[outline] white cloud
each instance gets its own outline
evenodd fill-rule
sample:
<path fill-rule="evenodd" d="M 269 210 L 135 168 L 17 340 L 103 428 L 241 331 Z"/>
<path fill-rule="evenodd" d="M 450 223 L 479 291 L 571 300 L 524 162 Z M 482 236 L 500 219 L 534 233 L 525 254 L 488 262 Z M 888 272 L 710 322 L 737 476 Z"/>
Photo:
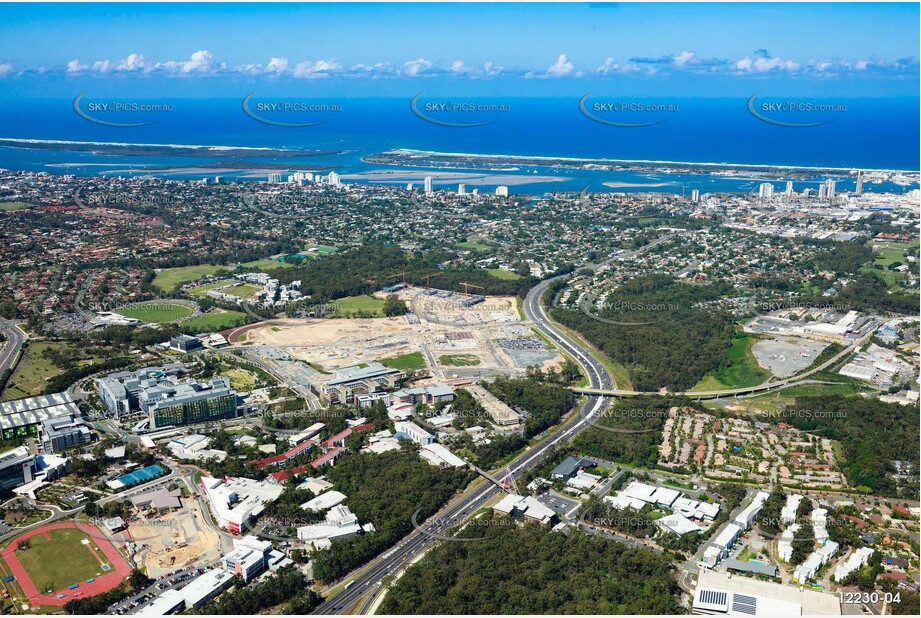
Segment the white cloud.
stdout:
<path fill-rule="evenodd" d="M 462 60 L 456 60 L 451 66 L 449 70 L 452 74 L 462 75 L 471 73 L 472 69 L 466 65 Z"/>
<path fill-rule="evenodd" d="M 674 64 L 679 67 L 682 67 L 694 61 L 697 57 L 695 52 L 687 51 L 682 51 L 682 52 L 674 56 Z"/>
<path fill-rule="evenodd" d="M 79 73 L 87 69 L 88 66 L 80 63 L 79 59 L 73 59 L 67 63 L 66 73 Z"/>
<path fill-rule="evenodd" d="M 395 70 L 393 66 L 388 63 L 377 63 L 373 65 L 357 64 L 351 67 L 347 75 L 353 77 L 368 77 L 374 79 L 391 76 L 395 75 Z"/>
<path fill-rule="evenodd" d="M 265 73 L 273 73 L 280 74 L 286 72 L 289 66 L 289 62 L 287 58 L 281 57 L 280 58 L 272 57 L 265 69 Z"/>
<path fill-rule="evenodd" d="M 414 77 L 419 75 L 432 67 L 433 63 L 423 58 L 418 58 L 420 59 L 404 62 L 402 73 L 409 76 Z"/>
<path fill-rule="evenodd" d="M 184 75 L 200 74 L 199 75 L 212 73 L 215 68 L 213 64 L 213 56 L 209 50 L 199 50 L 192 54 L 189 60 L 179 61 L 167 61 L 155 64 L 153 68 Z"/>
<path fill-rule="evenodd" d="M 325 78 L 330 76 L 330 74 L 339 71 L 342 67 L 333 59 L 328 60 L 318 60 L 314 62 L 308 61 L 297 64 L 294 68 L 293 75 L 299 78 Z"/>
<path fill-rule="evenodd" d="M 568 76 L 572 74 L 574 70 L 574 64 L 568 60 L 566 54 L 561 54 L 558 58 L 556 62 L 547 69 L 546 76 L 555 78 Z"/>
<path fill-rule="evenodd" d="M 735 68 L 740 72 L 747 73 L 788 72 L 795 72 L 800 70 L 801 65 L 794 61 L 771 56 L 764 50 L 757 50 L 753 59 L 747 56 L 739 60 L 735 64 Z"/>
<path fill-rule="evenodd" d="M 4 63 L 0 62 L 0 76 L 4 76 L 13 72 L 13 65 L 10 63 Z"/>
<path fill-rule="evenodd" d="M 132 53 L 123 60 L 116 62 L 115 69 L 119 71 L 139 71 L 148 70 L 149 66 L 145 58 L 142 54 Z"/>
<path fill-rule="evenodd" d="M 609 56 L 602 65 L 597 68 L 595 72 L 602 75 L 638 73 L 644 69 L 638 63 L 626 62 L 622 63 L 618 62 L 613 58 Z M 648 69 L 654 69 L 654 67 L 648 67 Z"/>

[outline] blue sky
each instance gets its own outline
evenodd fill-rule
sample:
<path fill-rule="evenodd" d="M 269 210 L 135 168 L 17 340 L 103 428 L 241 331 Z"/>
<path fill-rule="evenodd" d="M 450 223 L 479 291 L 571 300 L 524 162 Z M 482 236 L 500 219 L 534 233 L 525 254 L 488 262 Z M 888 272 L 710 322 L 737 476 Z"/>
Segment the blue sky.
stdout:
<path fill-rule="evenodd" d="M 757 89 L 804 95 L 863 96 L 918 95 L 919 4 L 871 4 L 423 4 L 114 4 L 0 4 L 0 89 L 15 97 L 67 96 L 82 88 L 104 96 L 130 90 L 134 96 L 235 96 L 246 87 L 279 94 L 299 93 L 401 96 L 410 90 L 472 94 L 560 96 L 592 88 L 672 96 L 733 96 Z"/>

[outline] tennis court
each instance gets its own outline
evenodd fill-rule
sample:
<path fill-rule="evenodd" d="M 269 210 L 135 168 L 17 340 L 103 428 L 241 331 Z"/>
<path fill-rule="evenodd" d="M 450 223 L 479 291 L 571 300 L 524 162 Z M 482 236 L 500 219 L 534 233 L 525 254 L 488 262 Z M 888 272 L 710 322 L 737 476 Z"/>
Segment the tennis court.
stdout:
<path fill-rule="evenodd" d="M 118 479 L 125 487 L 129 487 L 150 481 L 166 474 L 166 470 L 157 464 L 154 464 L 117 477 Z"/>

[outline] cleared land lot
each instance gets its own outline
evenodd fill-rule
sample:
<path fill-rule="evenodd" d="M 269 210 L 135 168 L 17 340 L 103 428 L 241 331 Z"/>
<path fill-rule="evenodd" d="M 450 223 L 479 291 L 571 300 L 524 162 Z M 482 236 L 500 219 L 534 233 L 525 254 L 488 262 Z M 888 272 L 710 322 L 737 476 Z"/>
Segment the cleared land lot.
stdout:
<path fill-rule="evenodd" d="M 185 321 L 182 325 L 185 329 L 204 332 L 212 332 L 222 330 L 243 324 L 246 319 L 246 315 L 241 312 L 218 309 L 213 309 L 205 314 Z"/>
<path fill-rule="evenodd" d="M 32 341 L 25 347 L 23 354 L 7 384 L 1 400 L 5 401 L 42 394 L 48 380 L 64 372 L 48 358 L 43 357 L 43 352 L 48 349 L 64 350 L 69 346 L 65 343 Z M 77 362 L 82 365 L 93 362 L 95 358 L 88 358 Z"/>
<path fill-rule="evenodd" d="M 370 296 L 353 296 L 336 300 L 331 304 L 335 309 L 334 315 L 346 317 L 362 312 L 369 314 L 373 317 L 383 317 L 383 308 L 386 300 Z"/>
<path fill-rule="evenodd" d="M 501 269 L 487 269 L 487 272 L 492 276 L 499 279 L 508 280 L 517 280 L 522 277 L 516 273 L 507 270 Z"/>
<path fill-rule="evenodd" d="M 425 360 L 421 352 L 415 352 L 395 357 L 383 359 L 380 361 L 383 365 L 404 371 L 415 371 L 425 368 Z"/>
<path fill-rule="evenodd" d="M 11 202 L 0 202 L 0 211 L 12 211 L 24 209 L 33 207 L 34 204 L 18 201 Z"/>
<path fill-rule="evenodd" d="M 448 293 L 428 294 L 417 287 L 399 291 L 398 295 L 414 312 L 402 317 L 363 319 L 296 319 L 274 320 L 231 336 L 230 342 L 279 349 L 299 360 L 328 372 L 347 366 L 378 361 L 408 371 L 429 368 L 434 378 L 464 377 L 472 379 L 523 372 L 530 363 L 547 369 L 563 361 L 556 349 L 526 350 L 522 353 L 541 354 L 540 358 L 521 365 L 511 357 L 521 351 L 501 348 L 497 342 L 509 338 L 523 341 L 534 336 L 529 328 L 517 323 L 516 299 L 512 297 L 488 297 L 482 302 L 468 306 L 463 303 L 470 298 Z M 267 357 L 278 352 L 266 351 Z"/>

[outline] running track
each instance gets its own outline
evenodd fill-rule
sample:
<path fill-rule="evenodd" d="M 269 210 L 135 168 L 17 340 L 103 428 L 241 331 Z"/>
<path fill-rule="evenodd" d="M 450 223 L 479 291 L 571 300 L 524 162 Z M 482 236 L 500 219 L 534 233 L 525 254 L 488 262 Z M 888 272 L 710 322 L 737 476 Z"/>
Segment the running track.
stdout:
<path fill-rule="evenodd" d="M 93 596 L 111 590 L 130 574 L 130 567 L 114 547 L 94 525 L 82 524 L 78 527 L 75 523 L 63 522 L 48 525 L 31 531 L 15 539 L 2 551 L 2 555 L 16 581 L 25 593 L 32 605 L 63 606 L 68 600 Z M 86 533 L 91 539 L 91 545 L 86 547 L 98 560 L 100 557 L 92 545 L 98 546 L 107 561 L 113 568 L 99 576 L 91 583 L 79 582 L 79 588 L 71 591 L 66 589 L 47 595 L 39 592 L 16 556 L 16 549 L 21 541 L 37 535 L 47 535 L 47 531 L 64 528 L 74 528 Z M 58 599 L 56 595 L 62 592 L 67 594 L 64 598 Z"/>

